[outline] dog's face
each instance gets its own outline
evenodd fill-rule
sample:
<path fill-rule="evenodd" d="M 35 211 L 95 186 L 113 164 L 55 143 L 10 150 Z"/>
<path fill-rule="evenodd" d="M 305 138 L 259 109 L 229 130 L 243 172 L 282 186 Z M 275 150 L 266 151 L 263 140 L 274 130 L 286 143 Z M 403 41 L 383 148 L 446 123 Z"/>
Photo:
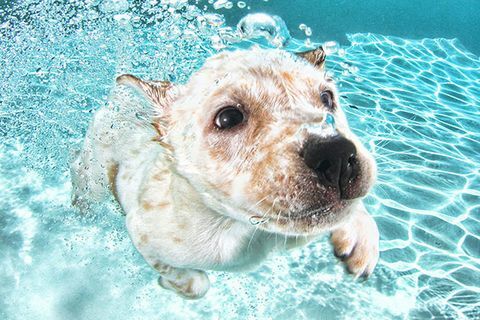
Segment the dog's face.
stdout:
<path fill-rule="evenodd" d="M 354 202 L 367 193 L 375 178 L 375 164 L 372 158 L 349 128 L 339 103 L 338 95 L 334 82 L 324 74 L 321 48 L 302 58 L 283 51 L 254 49 L 246 51 L 225 52 L 210 58 L 185 86 L 179 87 L 165 113 L 165 120 L 162 129 L 166 133 L 162 140 L 172 148 L 175 170 L 188 180 L 204 198 L 205 202 L 220 213 L 255 224 L 266 230 L 286 234 L 313 234 L 330 228 L 347 217 Z"/>

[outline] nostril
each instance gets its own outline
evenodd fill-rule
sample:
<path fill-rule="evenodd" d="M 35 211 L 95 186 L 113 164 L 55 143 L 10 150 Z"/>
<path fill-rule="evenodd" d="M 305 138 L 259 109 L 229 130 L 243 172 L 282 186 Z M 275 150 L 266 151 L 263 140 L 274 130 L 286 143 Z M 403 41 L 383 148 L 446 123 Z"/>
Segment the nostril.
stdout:
<path fill-rule="evenodd" d="M 335 179 L 332 173 L 333 166 L 330 160 L 323 160 L 315 169 L 315 171 L 317 175 L 324 184 L 329 185 L 335 184 Z"/>
<path fill-rule="evenodd" d="M 353 180 L 356 176 L 357 170 L 357 161 L 356 156 L 352 154 L 348 159 L 347 166 L 347 174 L 348 180 Z"/>
<path fill-rule="evenodd" d="M 331 165 L 330 161 L 329 160 L 325 160 L 320 163 L 320 164 L 316 169 L 317 172 L 326 172 Z"/>
<path fill-rule="evenodd" d="M 353 166 L 355 164 L 356 158 L 354 154 L 352 154 L 348 159 L 348 164 L 346 165 L 350 166 Z"/>

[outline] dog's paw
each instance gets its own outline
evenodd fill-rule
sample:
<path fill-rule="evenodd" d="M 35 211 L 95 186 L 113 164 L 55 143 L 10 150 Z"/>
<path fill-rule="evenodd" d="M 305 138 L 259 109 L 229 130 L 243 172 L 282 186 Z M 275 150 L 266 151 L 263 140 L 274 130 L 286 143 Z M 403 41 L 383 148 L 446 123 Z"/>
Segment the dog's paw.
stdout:
<path fill-rule="evenodd" d="M 377 226 L 373 218 L 363 212 L 356 215 L 352 221 L 338 229 L 334 230 L 331 235 L 331 241 L 333 245 L 335 256 L 345 263 L 347 270 L 355 276 L 355 278 L 361 277 L 366 278 L 372 273 L 379 259 L 379 235 Z"/>
<path fill-rule="evenodd" d="M 165 289 L 171 290 L 175 292 L 184 298 L 189 299 L 198 299 L 203 297 L 209 289 L 210 283 L 207 275 L 205 272 L 197 270 L 190 270 L 174 280 L 170 280 L 162 276 L 159 277 L 158 281 L 159 285 Z"/>

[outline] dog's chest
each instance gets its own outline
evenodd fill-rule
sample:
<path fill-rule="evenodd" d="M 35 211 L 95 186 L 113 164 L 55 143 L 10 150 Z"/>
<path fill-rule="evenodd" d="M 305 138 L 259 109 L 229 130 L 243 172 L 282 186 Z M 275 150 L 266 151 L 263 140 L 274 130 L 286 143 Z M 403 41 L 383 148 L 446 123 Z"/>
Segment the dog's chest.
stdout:
<path fill-rule="evenodd" d="M 217 238 L 210 243 L 212 255 L 212 264 L 208 267 L 215 270 L 230 271 L 248 270 L 257 265 L 260 261 L 264 260 L 273 247 L 273 243 L 268 235 L 262 231 L 258 230 L 256 231 L 240 222 L 236 222 L 233 226 L 227 230 L 219 232 Z"/>
<path fill-rule="evenodd" d="M 184 205 L 170 207 L 160 211 L 143 212 L 135 208 L 127 213 L 127 227 L 134 244 L 151 265 L 160 262 L 185 268 L 221 270 L 226 271 L 244 270 L 253 267 L 266 257 L 273 247 L 271 239 L 262 231 L 256 230 L 250 225 L 211 212 L 207 209 L 190 202 Z"/>
<path fill-rule="evenodd" d="M 127 227 L 134 244 L 151 265 L 161 262 L 181 267 L 229 271 L 250 269 L 264 259 L 273 247 L 273 242 L 268 234 L 250 225 L 219 214 L 206 206 L 202 199 L 189 183 L 168 171 L 164 161 L 154 149 L 147 153 L 141 152 L 139 156 L 130 158 L 120 166 L 117 178 L 118 200 L 127 214 Z"/>

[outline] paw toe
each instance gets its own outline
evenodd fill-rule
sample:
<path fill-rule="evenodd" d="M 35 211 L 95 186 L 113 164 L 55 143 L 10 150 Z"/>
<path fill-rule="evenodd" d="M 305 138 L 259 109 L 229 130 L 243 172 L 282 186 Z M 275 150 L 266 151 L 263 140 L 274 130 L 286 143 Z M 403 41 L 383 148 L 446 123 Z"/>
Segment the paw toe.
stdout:
<path fill-rule="evenodd" d="M 361 278 L 366 279 L 370 276 L 378 260 L 378 250 L 374 247 L 357 246 L 352 254 L 345 262 L 348 272 L 352 274 L 357 278 Z"/>
<path fill-rule="evenodd" d="M 206 293 L 210 287 L 210 283 L 206 274 L 199 274 L 192 277 L 179 282 L 170 280 L 160 276 L 158 280 L 158 284 L 165 289 L 167 289 L 175 292 L 181 296 L 186 299 L 199 299 L 203 297 Z"/>
<path fill-rule="evenodd" d="M 342 232 L 334 232 L 331 237 L 331 241 L 334 247 L 334 255 L 341 260 L 345 260 L 349 257 L 350 257 L 353 252 L 355 248 L 355 243 L 356 243 L 355 239 L 350 236 L 350 237 L 344 233 Z"/>
<path fill-rule="evenodd" d="M 346 235 L 333 233 L 331 238 L 334 249 L 334 255 L 345 264 L 347 271 L 355 276 L 355 278 L 362 278 L 366 279 L 373 271 L 378 259 L 378 249 L 377 245 L 373 245 L 368 241 L 360 241 L 351 235 L 348 238 Z"/>

